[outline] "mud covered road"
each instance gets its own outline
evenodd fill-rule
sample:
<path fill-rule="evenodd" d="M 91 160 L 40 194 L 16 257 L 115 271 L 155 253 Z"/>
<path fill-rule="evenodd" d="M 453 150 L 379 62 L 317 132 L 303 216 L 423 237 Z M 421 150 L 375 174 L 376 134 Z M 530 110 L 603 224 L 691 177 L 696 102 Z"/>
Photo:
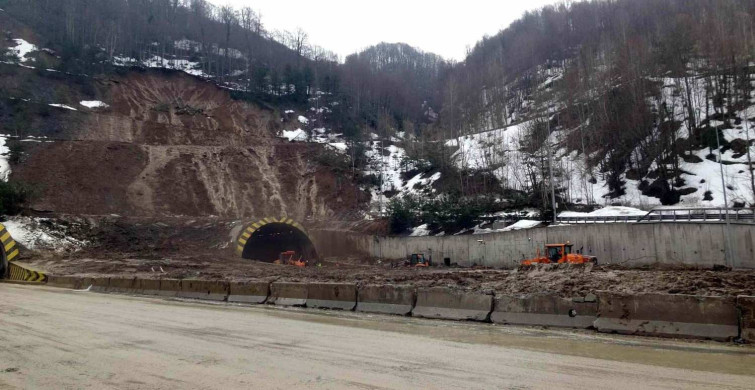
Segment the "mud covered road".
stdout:
<path fill-rule="evenodd" d="M 457 323 L 320 311 L 286 310 L 262 307 L 245 307 L 111 295 L 0 283 L 0 389 L 27 388 L 223 388 L 321 388 L 326 389 L 481 388 L 592 388 L 666 388 L 689 389 L 696 388 L 749 389 L 755 379 L 755 348 L 712 343 L 614 337 L 567 331 L 551 331 L 468 323 Z"/>
<path fill-rule="evenodd" d="M 657 293 L 720 296 L 755 295 L 755 270 L 726 271 L 702 270 L 633 270 L 607 266 L 589 267 L 562 265 L 551 265 L 525 270 L 504 270 L 484 268 L 453 268 L 441 267 L 423 268 L 393 267 L 388 263 L 379 263 L 373 259 L 341 259 L 324 261 L 321 267 L 300 268 L 292 266 L 271 264 L 219 255 L 188 256 L 184 255 L 156 258 L 146 258 L 114 253 L 105 257 L 83 253 L 62 258 L 26 255 L 25 263 L 54 275 L 74 275 L 81 276 L 197 279 L 237 281 L 255 280 L 305 282 L 334 282 L 376 284 L 398 284 L 419 287 L 448 287 L 465 290 L 494 291 L 498 294 L 532 294 L 553 293 L 568 298 L 602 290 L 620 293 Z"/>

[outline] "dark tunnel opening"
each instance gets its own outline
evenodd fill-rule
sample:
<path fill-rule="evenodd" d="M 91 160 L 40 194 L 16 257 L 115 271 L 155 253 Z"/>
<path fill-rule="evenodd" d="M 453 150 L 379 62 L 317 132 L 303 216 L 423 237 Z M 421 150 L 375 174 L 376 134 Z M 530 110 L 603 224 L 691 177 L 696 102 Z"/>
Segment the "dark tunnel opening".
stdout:
<path fill-rule="evenodd" d="M 296 251 L 296 257 L 302 256 L 302 259 L 311 263 L 318 258 L 314 246 L 306 234 L 299 229 L 291 225 L 283 223 L 268 223 L 255 231 L 247 241 L 242 252 L 242 258 L 271 263 L 279 259 L 281 252 Z"/>

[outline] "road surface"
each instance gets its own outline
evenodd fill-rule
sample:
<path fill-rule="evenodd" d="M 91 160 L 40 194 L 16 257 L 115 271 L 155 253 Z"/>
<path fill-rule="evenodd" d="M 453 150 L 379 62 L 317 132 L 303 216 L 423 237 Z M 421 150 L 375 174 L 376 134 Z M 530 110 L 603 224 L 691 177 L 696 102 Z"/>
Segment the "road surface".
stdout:
<path fill-rule="evenodd" d="M 261 306 L 239 306 L 103 294 L 0 283 L 0 389 L 26 388 L 221 389 L 241 388 L 266 389 L 312 388 L 317 389 L 590 389 L 691 388 L 752 389 L 755 384 L 755 347 L 703 342 L 688 342 L 599 335 L 595 333 L 535 329 L 308 310 L 284 310 Z"/>

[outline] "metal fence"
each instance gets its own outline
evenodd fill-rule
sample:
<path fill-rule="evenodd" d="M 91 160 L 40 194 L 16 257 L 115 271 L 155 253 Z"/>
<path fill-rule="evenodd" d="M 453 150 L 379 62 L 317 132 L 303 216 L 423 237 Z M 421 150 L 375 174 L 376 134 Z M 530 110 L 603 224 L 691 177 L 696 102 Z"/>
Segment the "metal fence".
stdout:
<path fill-rule="evenodd" d="M 557 217 L 557 222 L 565 224 L 578 224 L 617 223 L 639 223 L 662 222 L 690 222 L 703 223 L 707 222 L 714 223 L 724 222 L 728 218 L 731 223 L 755 223 L 755 209 L 751 208 L 683 208 L 681 209 L 654 209 L 643 216 L 636 215 L 616 216 L 589 216 Z"/>

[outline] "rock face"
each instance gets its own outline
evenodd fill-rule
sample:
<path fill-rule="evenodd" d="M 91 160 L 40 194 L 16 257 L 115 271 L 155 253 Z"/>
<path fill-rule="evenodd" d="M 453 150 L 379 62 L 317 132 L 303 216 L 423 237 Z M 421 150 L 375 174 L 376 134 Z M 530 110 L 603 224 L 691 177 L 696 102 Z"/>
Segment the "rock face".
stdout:
<path fill-rule="evenodd" d="M 213 216 L 236 218 L 286 215 L 296 219 L 320 218 L 349 213 L 362 208 L 368 197 L 331 168 L 317 162 L 326 151 L 320 144 L 290 143 L 275 136 L 283 127 L 274 111 L 251 103 L 232 99 L 227 91 L 184 73 L 156 71 L 134 71 L 106 80 L 83 80 L 93 84 L 94 96 L 110 106 L 106 108 L 79 107 L 79 111 L 50 109 L 43 125 L 37 126 L 33 135 L 47 137 L 54 142 L 24 143 L 24 160 L 13 169 L 12 178 L 38 186 L 40 194 L 32 207 L 63 213 L 82 214 L 117 214 L 141 216 L 183 215 L 188 216 Z M 70 83 L 64 79 L 58 82 L 67 85 L 66 101 L 85 99 L 81 91 L 70 90 Z M 33 80 L 40 76 L 20 70 L 24 77 Z M 44 80 L 54 87 L 56 82 Z"/>

